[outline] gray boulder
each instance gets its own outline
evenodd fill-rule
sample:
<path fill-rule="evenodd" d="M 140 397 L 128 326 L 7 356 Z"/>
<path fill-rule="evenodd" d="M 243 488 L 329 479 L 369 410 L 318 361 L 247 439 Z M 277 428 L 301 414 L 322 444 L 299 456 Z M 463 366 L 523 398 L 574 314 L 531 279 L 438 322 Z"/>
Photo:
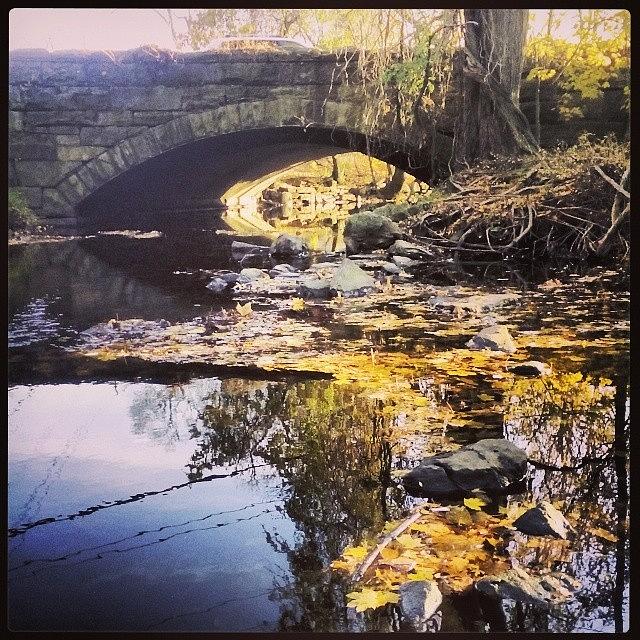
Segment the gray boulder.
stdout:
<path fill-rule="evenodd" d="M 404 220 L 411 215 L 421 210 L 420 206 L 407 203 L 390 203 L 373 209 L 372 213 L 384 216 L 396 222 Z"/>
<path fill-rule="evenodd" d="M 470 348 L 479 350 L 486 349 L 494 351 L 500 351 L 508 353 L 513 353 L 517 351 L 517 347 L 507 328 L 503 325 L 493 325 L 484 328 L 475 336 L 465 344 Z"/>
<path fill-rule="evenodd" d="M 402 237 L 403 233 L 397 224 L 385 216 L 366 211 L 353 214 L 346 221 L 344 233 L 344 241 L 348 254 L 358 253 L 362 251 L 367 251 L 380 248 L 385 249 L 391 246 L 394 241 Z"/>
<path fill-rule="evenodd" d="M 374 278 L 355 263 L 349 259 L 345 258 L 338 269 L 330 280 L 330 287 L 331 291 L 334 295 L 340 292 L 345 297 L 356 297 L 361 296 L 375 289 L 376 282 Z"/>
<path fill-rule="evenodd" d="M 415 266 L 422 263 L 418 261 L 402 256 L 393 256 L 392 261 L 398 266 L 402 268 L 407 268 Z"/>
<path fill-rule="evenodd" d="M 269 251 L 271 258 L 280 262 L 288 262 L 294 260 L 306 259 L 309 254 L 309 247 L 307 243 L 303 238 L 286 234 L 280 234 L 272 244 Z"/>
<path fill-rule="evenodd" d="M 322 279 L 312 279 L 310 278 L 300 283 L 298 290 L 298 294 L 304 298 L 310 298 L 327 299 L 331 296 L 330 285 L 330 279 L 326 278 Z"/>
<path fill-rule="evenodd" d="M 401 626 L 404 630 L 418 632 L 427 632 L 427 624 L 442 603 L 442 595 L 435 581 L 409 581 L 402 584 L 399 589 L 399 603 L 402 616 Z"/>
<path fill-rule="evenodd" d="M 510 492 L 513 486 L 522 480 L 526 471 L 527 453 L 505 439 L 485 439 L 456 451 L 443 453 L 423 459 L 422 463 L 403 477 L 402 482 L 408 493 L 414 496 L 440 498 L 459 498 L 470 494 L 475 489 L 479 489 L 490 495 L 502 495 Z"/>
<path fill-rule="evenodd" d="M 529 377 L 542 377 L 551 373 L 551 367 L 545 363 L 537 361 L 527 361 L 508 368 L 508 371 L 512 372 L 518 375 Z"/>
<path fill-rule="evenodd" d="M 580 587 L 580 583 L 575 578 L 559 572 L 543 575 L 530 575 L 521 568 L 515 567 L 499 575 L 483 577 L 475 583 L 475 588 L 481 593 L 495 599 L 506 599 L 527 604 L 531 604 L 543 609 L 547 609 L 571 599 L 573 592 Z"/>
<path fill-rule="evenodd" d="M 268 274 L 264 271 L 260 269 L 256 268 L 246 268 L 241 270 L 237 282 L 242 284 L 252 282 L 264 278 L 269 278 Z"/>
<path fill-rule="evenodd" d="M 535 507 L 528 510 L 512 523 L 518 530 L 528 535 L 533 535 L 540 536 L 551 535 L 557 538 L 567 539 L 569 534 L 572 530 L 571 526 L 561 512 L 548 502 L 544 501 Z"/>

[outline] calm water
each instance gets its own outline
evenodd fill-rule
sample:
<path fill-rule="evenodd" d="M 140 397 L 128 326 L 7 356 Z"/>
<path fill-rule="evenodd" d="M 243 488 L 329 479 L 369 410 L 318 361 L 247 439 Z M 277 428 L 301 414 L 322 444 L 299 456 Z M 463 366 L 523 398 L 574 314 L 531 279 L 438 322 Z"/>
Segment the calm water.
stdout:
<path fill-rule="evenodd" d="M 381 612 L 357 621 L 344 613 L 345 586 L 327 567 L 348 543 L 401 514 L 407 500 L 393 479 L 393 470 L 414 462 L 389 452 L 384 445 L 380 412 L 357 395 L 358 387 L 317 380 L 255 380 L 157 371 L 137 377 L 114 370 L 68 372 L 55 346 L 73 341 L 76 332 L 113 317 L 188 320 L 215 305 L 205 288 L 208 269 L 228 268 L 230 237 L 198 234 L 143 240 L 112 236 L 57 244 L 10 247 L 9 528 L 9 622 L 15 630 L 149 630 L 156 631 L 393 630 L 393 619 Z M 583 587 L 575 601 L 557 616 L 527 607 L 506 605 L 499 611 L 483 611 L 473 597 L 444 598 L 441 631 L 614 631 L 628 620 L 628 545 L 623 513 L 615 507 L 620 469 L 607 459 L 570 473 L 530 468 L 528 485 L 535 499 L 567 499 L 584 509 L 584 526 L 578 533 L 578 552 L 557 567 L 581 579 Z M 524 394 L 504 410 L 502 432 L 536 457 L 542 450 L 550 464 L 572 466 L 586 457 L 600 457 L 616 414 L 612 405 L 584 405 L 577 414 L 550 413 L 546 424 L 534 419 L 540 398 Z M 557 359 L 564 369 L 611 377 L 624 368 L 625 352 L 614 351 L 607 357 L 595 349 L 580 353 L 581 362 Z M 595 314 L 594 337 L 626 323 L 628 296 L 621 294 Z M 577 321 L 562 301 L 540 303 L 563 324 Z M 617 526 L 618 543 L 593 536 L 595 526 Z M 458 434 L 462 442 L 475 439 L 472 432 Z M 585 294 L 581 313 L 594 303 Z M 469 387 L 464 398 L 473 401 L 474 387 Z M 530 328 L 531 318 L 516 321 Z"/>

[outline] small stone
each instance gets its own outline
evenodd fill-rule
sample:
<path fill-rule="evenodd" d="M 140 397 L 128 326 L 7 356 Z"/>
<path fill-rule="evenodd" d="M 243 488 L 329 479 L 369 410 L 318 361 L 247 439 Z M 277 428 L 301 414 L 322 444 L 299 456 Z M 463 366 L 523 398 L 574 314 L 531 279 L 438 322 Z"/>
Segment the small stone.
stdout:
<path fill-rule="evenodd" d="M 235 285 L 237 282 L 240 274 L 233 272 L 229 272 L 227 273 L 218 274 L 218 278 L 223 280 L 231 286 Z"/>
<path fill-rule="evenodd" d="M 415 266 L 422 263 L 418 261 L 402 256 L 393 256 L 392 261 L 398 266 L 402 268 L 406 268 Z"/>
<path fill-rule="evenodd" d="M 331 291 L 335 293 L 340 292 L 346 297 L 355 297 L 365 295 L 366 293 L 375 289 L 376 283 L 375 279 L 356 264 L 349 259 L 345 258 L 341 265 L 330 280 L 330 285 Z"/>
<path fill-rule="evenodd" d="M 545 363 L 537 361 L 527 361 L 508 368 L 508 371 L 515 373 L 515 374 L 530 377 L 542 377 L 551 374 L 551 367 Z"/>
<path fill-rule="evenodd" d="M 221 295 L 229 291 L 230 284 L 226 281 L 221 278 L 217 277 L 211 280 L 206 286 L 206 288 L 216 295 Z"/>
<path fill-rule="evenodd" d="M 387 273 L 393 275 L 397 275 L 401 273 L 401 267 L 393 263 L 389 262 L 385 262 L 381 264 L 381 268 Z"/>
<path fill-rule="evenodd" d="M 530 509 L 519 517 L 513 524 L 520 531 L 528 535 L 534 535 L 538 536 L 551 535 L 557 538 L 566 539 L 571 531 L 571 526 L 561 512 L 548 502 L 544 501 L 535 507 Z"/>
<path fill-rule="evenodd" d="M 292 260 L 306 258 L 309 253 L 309 246 L 303 238 L 286 234 L 281 234 L 272 244 L 269 250 L 270 257 L 286 262 Z"/>
<path fill-rule="evenodd" d="M 402 616 L 402 627 L 408 630 L 421 632 L 426 631 L 426 623 L 436 612 L 442 602 L 442 595 L 435 581 L 409 581 L 402 584 L 399 589 L 399 593 L 400 599 L 399 603 Z"/>
<path fill-rule="evenodd" d="M 465 344 L 470 348 L 479 350 L 486 349 L 494 351 L 500 351 L 510 353 L 517 351 L 517 347 L 507 328 L 503 325 L 494 325 L 484 328 L 475 336 Z"/>
<path fill-rule="evenodd" d="M 171 326 L 171 323 L 165 319 L 161 319 L 158 324 L 160 328 L 167 328 Z"/>
<path fill-rule="evenodd" d="M 406 241 L 402 240 L 397 240 L 388 248 L 388 254 L 391 256 L 400 256 L 416 260 L 425 260 L 434 256 L 434 254 L 427 247 Z"/>
<path fill-rule="evenodd" d="M 272 278 L 281 277 L 288 277 L 295 276 L 299 275 L 299 271 L 294 267 L 286 263 L 276 264 L 269 272 L 269 274 Z"/>
<path fill-rule="evenodd" d="M 344 240 L 348 254 L 353 254 L 380 248 L 385 249 L 392 245 L 395 240 L 403 237 L 403 232 L 397 224 L 385 216 L 368 211 L 364 211 L 350 215 L 346 222 L 344 233 Z"/>
<path fill-rule="evenodd" d="M 240 283 L 246 283 L 255 281 L 264 278 L 269 278 L 268 274 L 264 271 L 260 269 L 256 268 L 243 268 L 240 273 L 237 281 Z"/>
<path fill-rule="evenodd" d="M 231 244 L 231 252 L 234 260 L 239 261 L 248 254 L 258 254 L 264 256 L 268 255 L 269 247 L 265 247 L 248 243 L 237 241 L 233 241 Z"/>

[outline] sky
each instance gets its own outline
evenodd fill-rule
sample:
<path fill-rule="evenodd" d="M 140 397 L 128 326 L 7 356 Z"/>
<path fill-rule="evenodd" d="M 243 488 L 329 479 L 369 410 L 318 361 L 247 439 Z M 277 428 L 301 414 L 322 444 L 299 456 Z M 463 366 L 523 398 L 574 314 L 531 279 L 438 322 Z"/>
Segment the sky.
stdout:
<path fill-rule="evenodd" d="M 101 49 L 124 50 L 135 48 L 145 44 L 154 44 L 167 49 L 175 49 L 169 28 L 159 15 L 152 9 L 32 9 L 16 8 L 9 13 L 9 49 L 36 48 L 44 48 L 49 50 L 78 49 L 101 50 Z M 186 15 L 187 11 L 183 9 L 174 9 L 175 16 Z M 180 20 L 178 26 L 185 23 Z"/>
<path fill-rule="evenodd" d="M 155 9 L 69 9 L 65 8 L 49 9 L 37 9 L 15 8 L 9 13 L 9 49 L 40 48 L 51 50 L 71 49 L 106 50 L 124 50 L 136 48 L 146 44 L 151 44 L 168 49 L 176 49 L 169 28 Z M 184 21 L 179 18 L 188 14 L 188 9 L 173 9 L 177 30 L 184 30 Z M 561 31 L 566 38 L 573 25 L 573 20 L 569 18 L 563 21 Z M 544 13 L 536 10 L 537 18 L 544 20 Z"/>

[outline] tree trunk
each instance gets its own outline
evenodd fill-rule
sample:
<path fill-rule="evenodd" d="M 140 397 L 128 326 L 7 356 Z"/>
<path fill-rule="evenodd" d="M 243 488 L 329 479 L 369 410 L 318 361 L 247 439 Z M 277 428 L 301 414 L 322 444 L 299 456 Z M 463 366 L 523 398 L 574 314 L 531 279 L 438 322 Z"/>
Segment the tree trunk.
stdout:
<path fill-rule="evenodd" d="M 390 178 L 382 189 L 380 189 L 380 195 L 386 199 L 394 199 L 400 192 L 404 184 L 405 176 L 405 172 L 397 167 L 394 167 L 393 172 Z"/>
<path fill-rule="evenodd" d="M 527 26 L 528 11 L 520 9 L 465 9 L 465 34 L 462 107 L 458 116 L 454 154 L 457 163 L 469 163 L 493 155 L 512 155 L 524 152 L 535 152 L 538 146 L 529 124 L 519 108 L 519 93 L 523 62 L 523 50 Z"/>

